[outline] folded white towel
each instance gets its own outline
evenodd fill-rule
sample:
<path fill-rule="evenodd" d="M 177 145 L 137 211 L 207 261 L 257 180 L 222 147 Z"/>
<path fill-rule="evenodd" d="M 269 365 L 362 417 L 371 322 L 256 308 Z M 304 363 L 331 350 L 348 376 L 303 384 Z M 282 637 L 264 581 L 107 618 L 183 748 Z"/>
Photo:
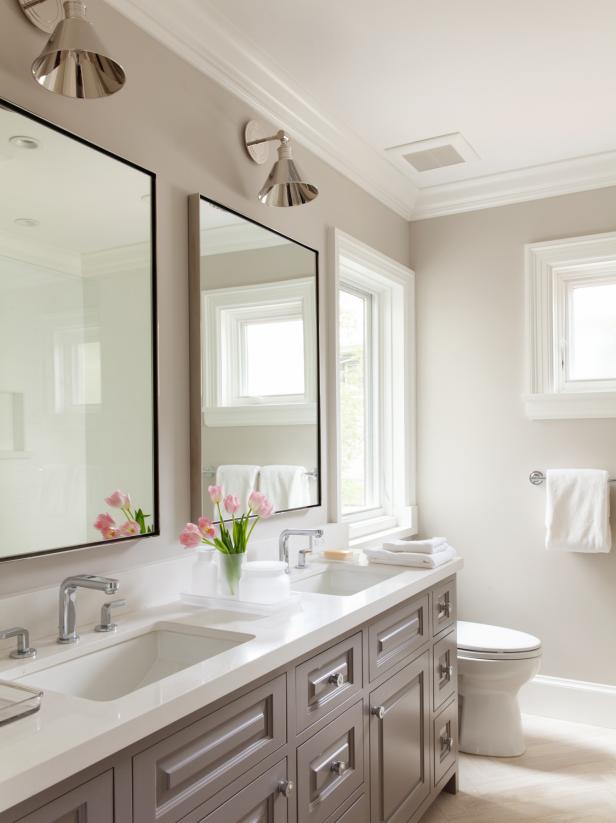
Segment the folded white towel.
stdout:
<path fill-rule="evenodd" d="M 240 515 L 248 511 L 248 497 L 251 491 L 256 488 L 257 475 L 259 471 L 259 466 L 238 464 L 234 465 L 219 465 L 216 471 L 216 485 L 222 486 L 226 495 L 231 494 L 236 496 L 240 499 L 241 505 L 240 509 L 237 514 Z M 218 514 L 215 506 L 213 512 L 214 516 L 214 520 L 218 520 Z"/>
<path fill-rule="evenodd" d="M 305 467 L 292 465 L 268 465 L 261 468 L 259 478 L 259 490 L 267 496 L 274 505 L 274 511 L 281 511 L 305 507 L 310 505 L 310 489 Z"/>
<path fill-rule="evenodd" d="M 433 537 L 433 538 L 421 540 L 401 539 L 394 540 L 383 543 L 383 548 L 393 552 L 403 552 L 433 554 L 443 551 L 448 547 L 446 538 L 442 537 Z"/>
<path fill-rule="evenodd" d="M 378 548 L 366 549 L 365 552 L 371 562 L 405 566 L 417 568 L 424 568 L 431 569 L 439 567 L 457 556 L 456 550 L 448 545 L 445 550 L 434 554 L 400 552 L 400 551 L 393 552 L 383 548 Z"/>
<path fill-rule="evenodd" d="M 546 477 L 546 549 L 553 550 L 580 552 L 609 552 L 611 548 L 610 514 L 608 476 L 607 471 L 584 469 L 547 470 Z"/>

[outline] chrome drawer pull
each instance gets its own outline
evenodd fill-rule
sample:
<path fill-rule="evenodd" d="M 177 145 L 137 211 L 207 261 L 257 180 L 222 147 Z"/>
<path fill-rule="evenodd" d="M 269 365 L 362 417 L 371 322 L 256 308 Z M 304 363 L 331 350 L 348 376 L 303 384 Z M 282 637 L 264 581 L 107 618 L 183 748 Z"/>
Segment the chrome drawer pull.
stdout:
<path fill-rule="evenodd" d="M 452 736 L 441 736 L 440 740 L 441 748 L 445 748 L 449 751 L 452 751 L 454 742 Z"/>
<path fill-rule="evenodd" d="M 330 764 L 330 768 L 332 772 L 336 773 L 338 775 L 342 775 L 349 768 L 348 764 L 343 761 L 334 761 Z"/>
<path fill-rule="evenodd" d="M 442 665 L 442 663 L 439 667 L 439 671 L 441 679 L 451 679 L 453 675 L 454 669 L 453 665 Z"/>
<path fill-rule="evenodd" d="M 287 798 L 293 793 L 295 787 L 293 782 L 289 780 L 280 780 L 277 787 L 277 792 Z"/>
<path fill-rule="evenodd" d="M 452 605 L 450 601 L 448 601 L 443 603 L 439 603 L 438 619 L 442 619 L 451 617 Z"/>
<path fill-rule="evenodd" d="M 386 714 L 386 710 L 384 706 L 376 706 L 371 709 L 372 715 L 376 716 L 379 720 L 383 720 Z"/>
<path fill-rule="evenodd" d="M 333 673 L 328 677 L 328 682 L 338 687 L 342 687 L 344 684 L 344 675 L 341 673 Z"/>

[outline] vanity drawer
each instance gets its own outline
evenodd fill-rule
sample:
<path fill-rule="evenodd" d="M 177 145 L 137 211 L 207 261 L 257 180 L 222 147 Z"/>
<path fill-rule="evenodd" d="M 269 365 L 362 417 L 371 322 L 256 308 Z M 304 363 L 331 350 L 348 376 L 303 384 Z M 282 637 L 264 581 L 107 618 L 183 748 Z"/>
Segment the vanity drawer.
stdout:
<path fill-rule="evenodd" d="M 301 732 L 361 690 L 363 685 L 362 676 L 362 636 L 361 632 L 328 649 L 296 667 L 296 713 L 297 731 Z"/>
<path fill-rule="evenodd" d="M 436 635 L 448 627 L 454 625 L 456 618 L 456 591 L 455 578 L 451 578 L 435 587 L 432 593 L 432 616 L 433 634 Z"/>
<path fill-rule="evenodd" d="M 456 761 L 458 742 L 458 705 L 457 700 L 453 700 L 443 711 L 434 718 L 433 726 L 434 776 L 434 785 L 436 786 L 446 773 Z"/>
<path fill-rule="evenodd" d="M 133 781 L 134 823 L 174 823 L 284 744 L 286 740 L 286 674 L 258 688 L 133 757 Z"/>
<path fill-rule="evenodd" d="M 457 653 L 456 632 L 452 631 L 435 643 L 433 651 L 433 710 L 437 711 L 447 700 L 457 692 Z"/>
<path fill-rule="evenodd" d="M 360 700 L 297 749 L 297 775 L 298 823 L 319 823 L 329 816 L 356 790 L 362 785 L 364 779 L 363 704 Z"/>
<path fill-rule="evenodd" d="M 210 814 L 203 818 L 190 816 L 190 821 L 202 823 L 287 823 L 289 816 L 289 804 L 294 802 L 294 793 L 287 788 L 288 798 L 285 794 L 285 786 L 289 786 L 287 778 L 287 761 L 283 760 L 247 786 Z"/>
<path fill-rule="evenodd" d="M 369 664 L 370 682 L 407 657 L 416 649 L 422 646 L 429 636 L 429 600 L 427 593 L 389 612 L 369 626 Z"/>
<path fill-rule="evenodd" d="M 367 794 L 362 794 L 358 799 L 354 801 L 346 811 L 339 814 L 335 813 L 328 819 L 327 823 L 370 823 L 370 806 Z"/>

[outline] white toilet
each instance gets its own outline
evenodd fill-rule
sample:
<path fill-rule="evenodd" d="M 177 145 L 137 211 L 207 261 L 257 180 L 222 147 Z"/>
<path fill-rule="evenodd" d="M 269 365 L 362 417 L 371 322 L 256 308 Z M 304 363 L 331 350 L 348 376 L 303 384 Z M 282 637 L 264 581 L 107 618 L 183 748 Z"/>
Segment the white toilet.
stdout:
<path fill-rule="evenodd" d="M 478 755 L 510 757 L 522 755 L 525 749 L 518 698 L 519 689 L 539 672 L 542 651 L 541 642 L 537 637 L 515 630 L 477 623 L 457 621 L 457 647 L 460 705 L 460 725 L 459 750 Z"/>

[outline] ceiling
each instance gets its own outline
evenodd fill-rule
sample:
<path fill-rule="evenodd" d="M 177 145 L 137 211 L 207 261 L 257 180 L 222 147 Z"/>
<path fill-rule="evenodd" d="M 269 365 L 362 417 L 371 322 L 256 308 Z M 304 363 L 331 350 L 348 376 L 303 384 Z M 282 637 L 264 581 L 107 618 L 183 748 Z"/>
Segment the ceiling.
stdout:
<path fill-rule="evenodd" d="M 38 257 L 57 260 L 59 266 L 71 271 L 80 269 L 80 255 L 131 246 L 148 240 L 150 232 L 150 176 L 118 161 L 28 117 L 7 109 L 0 109 L 0 188 L 6 196 L 0 199 L 0 254 L 8 256 L 26 251 L 31 261 Z M 39 141 L 36 149 L 19 148 L 10 141 L 15 135 L 29 137 Z M 30 226 L 15 224 L 25 218 L 36 223 Z"/>
<path fill-rule="evenodd" d="M 616 184 L 616 2 L 609 0 L 421 0 L 269 0 L 181 0 L 182 15 L 172 15 L 165 0 L 107 0 L 153 34 L 292 133 L 294 137 L 405 217 L 418 218 Z M 399 164 L 388 148 L 459 132 L 476 153 L 468 162 L 424 172 Z"/>

